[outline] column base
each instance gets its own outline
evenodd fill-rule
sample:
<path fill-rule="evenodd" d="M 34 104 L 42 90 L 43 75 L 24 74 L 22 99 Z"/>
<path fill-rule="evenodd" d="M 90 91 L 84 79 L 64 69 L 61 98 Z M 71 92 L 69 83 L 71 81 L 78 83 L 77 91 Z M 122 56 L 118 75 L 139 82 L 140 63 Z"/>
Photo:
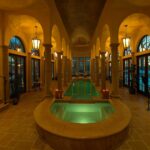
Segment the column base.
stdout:
<path fill-rule="evenodd" d="M 115 93 L 111 93 L 110 96 L 110 98 L 114 98 L 119 99 L 122 97 L 120 95 Z"/>

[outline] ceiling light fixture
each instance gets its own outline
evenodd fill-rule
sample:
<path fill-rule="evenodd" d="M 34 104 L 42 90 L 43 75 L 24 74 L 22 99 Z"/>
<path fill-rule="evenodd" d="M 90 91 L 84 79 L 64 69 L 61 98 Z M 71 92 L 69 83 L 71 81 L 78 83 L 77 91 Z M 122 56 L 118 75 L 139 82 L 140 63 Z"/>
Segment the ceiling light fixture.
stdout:
<path fill-rule="evenodd" d="M 38 26 L 35 26 L 35 36 L 32 40 L 32 46 L 33 50 L 39 50 L 40 46 L 40 41 L 37 36 L 37 30 Z"/>
<path fill-rule="evenodd" d="M 126 31 L 125 36 L 123 39 L 123 45 L 124 49 L 126 49 L 130 47 L 131 38 L 127 35 L 127 29 L 128 25 L 125 25 L 126 30 L 125 33 Z"/>

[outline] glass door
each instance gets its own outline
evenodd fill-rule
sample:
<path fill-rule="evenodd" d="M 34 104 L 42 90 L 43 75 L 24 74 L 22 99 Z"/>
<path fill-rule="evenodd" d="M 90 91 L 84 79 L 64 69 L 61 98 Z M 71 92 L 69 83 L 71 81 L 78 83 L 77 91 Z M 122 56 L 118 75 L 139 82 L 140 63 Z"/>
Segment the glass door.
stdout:
<path fill-rule="evenodd" d="M 79 73 L 80 75 L 84 75 L 84 57 L 80 57 L 79 60 Z"/>
<path fill-rule="evenodd" d="M 26 91 L 26 83 L 25 78 L 26 80 L 25 75 L 26 75 L 25 68 L 25 57 L 20 56 L 16 55 L 11 55 L 13 54 L 9 55 L 9 72 L 10 88 L 10 94 L 11 98 L 15 93 L 22 93 Z"/>
<path fill-rule="evenodd" d="M 90 57 L 86 57 L 85 60 L 85 75 L 88 75 L 89 77 L 90 73 Z"/>
<path fill-rule="evenodd" d="M 131 86 L 132 74 L 131 67 L 132 63 L 132 59 L 130 58 L 126 59 L 123 61 L 123 70 L 124 68 L 123 75 L 123 80 L 124 86 L 128 86 L 127 87 Z"/>
<path fill-rule="evenodd" d="M 139 56 L 138 59 L 138 91 L 144 93 L 146 92 L 146 85 L 144 83 L 144 79 L 146 76 L 146 57 L 144 56 Z"/>
<path fill-rule="evenodd" d="M 33 87 L 35 82 L 39 82 L 40 78 L 40 61 L 41 60 L 37 59 L 32 58 L 31 62 L 32 66 L 32 85 Z"/>

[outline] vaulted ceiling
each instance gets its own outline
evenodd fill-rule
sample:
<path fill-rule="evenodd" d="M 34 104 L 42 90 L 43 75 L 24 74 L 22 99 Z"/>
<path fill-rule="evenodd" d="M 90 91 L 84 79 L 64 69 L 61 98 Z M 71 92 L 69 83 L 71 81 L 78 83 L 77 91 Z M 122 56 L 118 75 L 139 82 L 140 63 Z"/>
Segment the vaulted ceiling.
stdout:
<path fill-rule="evenodd" d="M 98 22 L 98 20 L 105 4 L 106 0 L 55 0 L 56 6 L 59 12 L 63 22 L 72 41 L 72 44 L 78 45 L 83 44 L 81 45 L 88 44 L 92 36 Z"/>

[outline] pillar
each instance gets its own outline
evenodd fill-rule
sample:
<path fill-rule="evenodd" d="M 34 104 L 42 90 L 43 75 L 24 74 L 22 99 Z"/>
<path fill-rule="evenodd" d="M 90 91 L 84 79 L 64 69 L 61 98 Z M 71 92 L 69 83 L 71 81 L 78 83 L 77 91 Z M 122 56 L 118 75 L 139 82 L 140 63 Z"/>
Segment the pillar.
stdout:
<path fill-rule="evenodd" d="M 72 79 L 72 62 L 70 58 L 69 60 L 69 81 L 73 80 Z"/>
<path fill-rule="evenodd" d="M 112 89 L 111 94 L 111 96 L 117 98 L 119 98 L 119 72 L 118 57 L 118 48 L 119 44 L 117 43 L 113 43 L 109 46 L 111 46 L 112 58 L 112 86 L 111 91 Z"/>
<path fill-rule="evenodd" d="M 3 92 L 3 96 L 2 96 L 4 103 L 8 102 L 9 100 L 10 93 L 9 82 L 9 67 L 8 56 L 9 58 L 8 50 L 8 46 L 3 45 L 1 46 L 2 54 L 2 67 L 3 65 L 2 70 L 2 74 L 1 78 L 3 79 L 2 84 L 3 82 L 2 86 L 3 88 L 2 87 Z"/>
<path fill-rule="evenodd" d="M 97 59 L 93 58 L 93 81 L 96 82 L 96 60 Z"/>
<path fill-rule="evenodd" d="M 62 61 L 61 57 L 63 54 L 63 52 L 57 52 L 58 64 L 58 76 L 57 74 L 58 80 L 58 90 L 62 90 Z"/>
<path fill-rule="evenodd" d="M 97 55 L 95 59 L 96 63 L 96 86 L 99 86 L 99 61 L 100 57 L 98 56 Z"/>
<path fill-rule="evenodd" d="M 52 97 L 52 94 L 50 90 L 52 77 L 50 76 L 52 76 L 51 73 L 51 49 L 52 45 L 50 44 L 45 44 L 43 45 L 45 48 L 45 53 L 44 51 L 45 59 L 45 96 L 48 97 Z"/>
<path fill-rule="evenodd" d="M 119 56 L 119 61 L 118 59 L 119 63 L 119 87 L 122 87 L 123 85 L 123 60 L 121 56 Z"/>
<path fill-rule="evenodd" d="M 67 58 L 67 82 L 70 82 L 70 76 L 69 78 L 70 74 L 70 69 L 69 58 Z"/>
<path fill-rule="evenodd" d="M 91 59 L 91 80 L 94 81 L 94 59 Z"/>
<path fill-rule="evenodd" d="M 28 55 L 28 63 L 27 61 L 28 67 L 28 78 L 27 83 L 28 81 L 28 87 L 27 91 L 31 91 L 32 89 L 32 72 L 31 65 L 32 67 L 31 60 L 31 52 L 29 52 Z"/>
<path fill-rule="evenodd" d="M 40 68 L 41 68 L 40 71 L 40 76 L 42 84 L 42 86 L 45 85 L 45 58 L 43 57 L 42 56 L 40 61 L 41 61 L 40 65 L 41 63 Z"/>
<path fill-rule="evenodd" d="M 64 76 L 64 84 L 66 87 L 67 83 L 67 56 L 63 56 L 63 58 L 64 64 L 63 62 L 64 66 L 64 72 L 63 70 Z"/>
<path fill-rule="evenodd" d="M 100 52 L 101 56 L 101 90 L 104 89 L 106 89 L 106 68 L 105 55 L 105 53 L 107 52 L 104 51 Z"/>

